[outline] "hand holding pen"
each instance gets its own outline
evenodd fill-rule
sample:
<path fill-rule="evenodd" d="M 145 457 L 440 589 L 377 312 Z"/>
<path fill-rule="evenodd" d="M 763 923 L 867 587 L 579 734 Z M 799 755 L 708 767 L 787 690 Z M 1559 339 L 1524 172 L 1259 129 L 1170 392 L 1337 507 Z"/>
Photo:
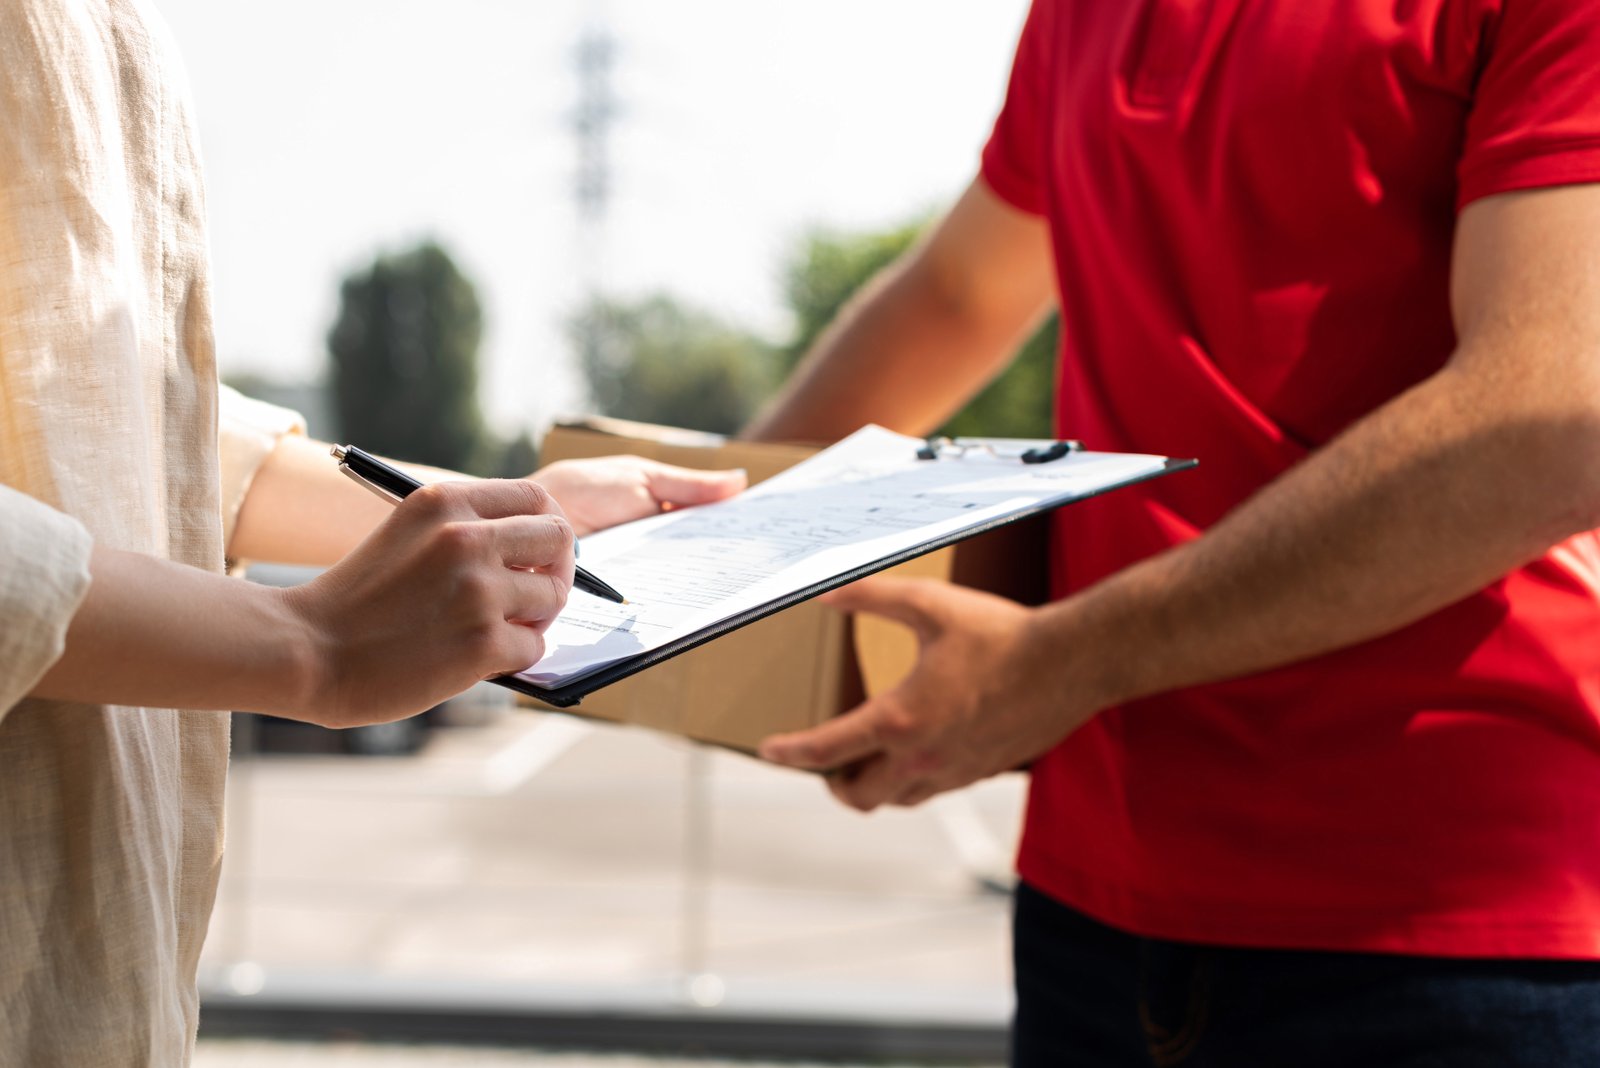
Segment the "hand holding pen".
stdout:
<path fill-rule="evenodd" d="M 420 481 L 364 451 L 353 446 L 337 445 L 330 451 L 339 462 L 341 471 L 377 495 L 397 504 L 423 485 Z M 575 569 L 573 586 L 593 595 L 620 604 L 628 603 L 625 597 L 613 588 L 580 566 Z"/>
<path fill-rule="evenodd" d="M 294 691 L 288 706 L 314 722 L 341 727 L 388 721 L 435 705 L 482 680 L 522 671 L 545 658 L 547 631 L 568 603 L 574 580 L 574 531 L 547 490 L 523 479 L 442 482 L 412 491 L 402 483 L 391 484 L 383 495 L 393 501 L 405 490 L 408 498 L 333 566 L 309 582 L 269 593 L 284 622 L 269 618 L 259 626 L 294 636 L 269 668 L 290 682 Z"/>

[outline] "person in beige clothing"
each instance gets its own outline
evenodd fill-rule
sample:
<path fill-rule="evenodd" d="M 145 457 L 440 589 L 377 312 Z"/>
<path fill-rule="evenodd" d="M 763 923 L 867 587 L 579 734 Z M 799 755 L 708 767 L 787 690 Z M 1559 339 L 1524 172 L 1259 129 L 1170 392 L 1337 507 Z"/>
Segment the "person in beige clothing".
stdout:
<path fill-rule="evenodd" d="M 573 532 L 735 492 L 739 474 L 701 476 L 630 458 L 551 466 L 530 481 L 436 482 L 391 511 L 338 475 L 324 447 L 298 436 L 294 415 L 216 388 L 202 182 L 183 74 L 164 28 L 143 0 L 0 0 L 0 1064 L 39 1067 L 183 1066 L 191 1057 L 197 1021 L 196 967 L 219 873 L 228 724 L 225 709 L 260 710 L 338 727 L 411 715 L 489 675 L 528 666 L 542 655 L 542 630 L 564 605 L 573 572 Z M 300 589 L 274 590 L 224 578 L 225 557 L 338 564 Z"/>

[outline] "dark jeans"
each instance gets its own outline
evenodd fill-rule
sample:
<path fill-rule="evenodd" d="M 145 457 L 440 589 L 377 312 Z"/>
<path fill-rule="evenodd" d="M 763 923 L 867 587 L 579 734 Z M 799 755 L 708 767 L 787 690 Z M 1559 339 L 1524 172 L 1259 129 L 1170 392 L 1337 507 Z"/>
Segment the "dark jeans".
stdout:
<path fill-rule="evenodd" d="M 1600 1066 L 1600 962 L 1441 959 L 1367 954 L 1240 949 L 1200 946 L 1135 937 L 1099 924 L 1024 885 L 1015 901 L 1014 952 L 1018 1001 L 1011 1061 L 1013 1068 L 1572 1068 Z"/>

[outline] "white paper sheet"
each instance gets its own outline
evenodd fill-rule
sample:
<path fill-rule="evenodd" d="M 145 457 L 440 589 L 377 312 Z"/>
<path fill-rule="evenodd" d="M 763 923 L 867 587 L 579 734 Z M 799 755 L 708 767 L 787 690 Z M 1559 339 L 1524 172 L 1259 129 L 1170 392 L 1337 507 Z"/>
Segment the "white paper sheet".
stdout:
<path fill-rule="evenodd" d="M 547 689 L 567 684 L 612 664 L 694 634 L 741 613 L 947 535 L 1050 504 L 1063 503 L 1161 470 L 1165 456 L 1076 452 L 1046 464 L 1024 464 L 1014 455 L 999 457 L 981 451 L 930 461 L 915 458 L 923 441 L 871 426 L 729 501 L 664 514 L 593 535 L 582 544 L 582 564 L 626 596 L 630 603 L 617 605 L 575 590 L 560 618 L 548 629 L 546 657 L 517 677 Z M 1022 442 L 1008 452 L 1040 443 Z"/>

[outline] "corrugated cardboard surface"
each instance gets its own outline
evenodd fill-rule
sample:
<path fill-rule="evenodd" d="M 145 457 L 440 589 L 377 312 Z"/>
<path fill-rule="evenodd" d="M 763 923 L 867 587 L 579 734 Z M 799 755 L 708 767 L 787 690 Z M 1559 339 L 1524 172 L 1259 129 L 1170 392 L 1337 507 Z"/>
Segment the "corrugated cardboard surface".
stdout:
<path fill-rule="evenodd" d="M 812 726 L 857 704 L 864 694 L 886 691 L 910 669 L 917 655 L 914 637 L 903 626 L 863 616 L 852 622 L 824 605 L 809 601 L 776 614 L 593 693 L 568 713 L 644 726 L 749 752 L 768 735 Z M 629 453 L 693 468 L 746 468 L 753 485 L 814 453 L 806 446 L 731 441 L 696 432 L 596 417 L 554 426 L 541 446 L 541 462 Z M 1041 519 L 1015 524 L 898 566 L 887 573 L 899 576 L 949 579 L 1000 592 L 1026 603 L 1038 603 L 1044 596 L 1044 523 Z"/>

